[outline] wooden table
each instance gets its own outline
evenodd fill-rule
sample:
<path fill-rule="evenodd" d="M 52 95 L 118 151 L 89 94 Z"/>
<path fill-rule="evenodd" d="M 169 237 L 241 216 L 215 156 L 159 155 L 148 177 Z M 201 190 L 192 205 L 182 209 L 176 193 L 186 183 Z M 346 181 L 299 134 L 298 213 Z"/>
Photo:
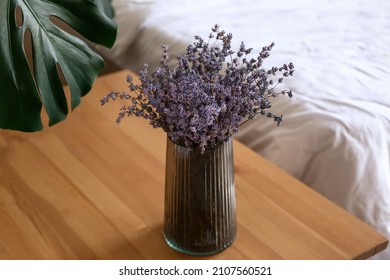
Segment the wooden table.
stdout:
<path fill-rule="evenodd" d="M 221 253 L 207 257 L 192 257 L 173 251 L 164 241 L 162 231 L 166 135 L 161 131 L 150 127 L 143 119 L 127 118 L 119 126 L 114 123 L 121 102 L 102 107 L 98 100 L 113 89 L 127 91 L 125 77 L 130 72 L 122 71 L 99 78 L 90 93 L 76 110 L 63 122 L 42 132 L 28 134 L 0 129 L 0 259 L 324 259 L 357 259 L 370 257 L 387 247 L 387 239 L 372 228 L 340 208 L 239 143 L 234 142 L 238 231 L 238 236 L 233 245 Z"/>

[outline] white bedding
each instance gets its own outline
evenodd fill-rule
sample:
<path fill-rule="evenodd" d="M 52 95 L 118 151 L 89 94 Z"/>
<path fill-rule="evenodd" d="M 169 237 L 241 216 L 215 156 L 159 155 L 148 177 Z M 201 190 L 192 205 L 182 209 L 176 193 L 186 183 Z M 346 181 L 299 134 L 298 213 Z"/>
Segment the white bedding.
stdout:
<path fill-rule="evenodd" d="M 297 178 L 390 237 L 390 1 L 386 0 L 318 0 L 278 0 L 274 1 L 236 0 L 169 0 L 149 1 L 113 0 L 119 26 L 119 36 L 116 46 L 107 55 L 121 66 L 138 71 L 146 61 L 151 67 L 157 66 L 161 55 L 161 45 L 169 44 L 172 57 L 185 49 L 186 45 L 192 43 L 194 34 L 207 37 L 212 26 L 217 23 L 225 30 L 233 34 L 233 48 L 237 49 L 241 41 L 256 50 L 275 41 L 275 46 L 265 66 L 278 65 L 292 61 L 296 68 L 293 79 L 289 79 L 288 86 L 294 90 L 294 99 L 280 98 L 274 100 L 273 112 L 285 115 L 281 127 L 277 128 L 273 122 L 260 117 L 242 127 L 237 136 L 241 141 Z M 390 259 L 390 248 L 374 258 Z"/>

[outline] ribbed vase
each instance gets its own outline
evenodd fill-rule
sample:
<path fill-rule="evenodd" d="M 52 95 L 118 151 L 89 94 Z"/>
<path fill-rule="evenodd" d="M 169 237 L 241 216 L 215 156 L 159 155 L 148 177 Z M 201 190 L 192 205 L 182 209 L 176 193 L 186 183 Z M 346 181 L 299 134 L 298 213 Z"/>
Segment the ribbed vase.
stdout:
<path fill-rule="evenodd" d="M 165 205 L 164 218 L 164 236 L 167 243 L 175 250 L 192 255 L 207 255 L 219 252 L 232 244 L 236 236 L 236 218 L 234 172 L 232 139 L 214 147 L 209 147 L 202 153 L 197 149 L 189 148 L 178 145 L 167 139 L 166 166 Z"/>

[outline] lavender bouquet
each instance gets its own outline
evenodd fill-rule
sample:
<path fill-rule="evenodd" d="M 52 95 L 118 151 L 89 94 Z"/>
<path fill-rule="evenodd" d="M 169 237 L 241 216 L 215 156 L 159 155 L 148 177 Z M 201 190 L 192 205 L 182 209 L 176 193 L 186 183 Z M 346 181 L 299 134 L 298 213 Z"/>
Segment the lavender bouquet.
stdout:
<path fill-rule="evenodd" d="M 216 145 L 230 138 L 239 128 L 242 124 L 260 114 L 272 119 L 279 125 L 282 120 L 282 115 L 276 115 L 268 110 L 271 106 L 270 99 L 281 94 L 292 97 L 291 90 L 275 90 L 276 86 L 283 82 L 284 78 L 293 75 L 294 67 L 292 63 L 266 70 L 262 68 L 263 61 L 267 58 L 274 44 L 262 48 L 257 58 L 248 59 L 247 55 L 251 53 L 252 48 L 246 48 L 243 42 L 237 52 L 231 50 L 232 34 L 219 30 L 219 25 L 214 25 L 207 41 L 196 35 L 194 45 L 188 45 L 186 52 L 177 57 L 178 63 L 177 67 L 171 70 L 168 65 L 169 53 L 168 46 L 163 46 L 161 66 L 156 68 L 150 75 L 147 64 L 139 74 L 140 84 L 134 83 L 131 76 L 127 77 L 130 93 L 113 91 L 102 98 L 101 102 L 102 106 L 111 100 L 121 99 L 129 101 L 129 105 L 121 108 L 116 121 L 118 125 L 125 116 L 136 116 L 148 119 L 151 125 L 156 128 L 162 128 L 174 143 L 187 147 L 197 147 L 204 151 L 205 147 Z"/>

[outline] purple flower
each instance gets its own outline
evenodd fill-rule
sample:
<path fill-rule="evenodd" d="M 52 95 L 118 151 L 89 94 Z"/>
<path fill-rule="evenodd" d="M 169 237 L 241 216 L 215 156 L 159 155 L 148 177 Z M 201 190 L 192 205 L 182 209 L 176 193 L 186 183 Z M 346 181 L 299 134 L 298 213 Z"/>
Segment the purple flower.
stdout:
<path fill-rule="evenodd" d="M 177 57 L 178 64 L 176 68 L 170 69 L 168 65 L 169 51 L 168 46 L 163 46 L 161 65 L 149 74 L 148 64 L 139 73 L 140 84 L 135 84 L 131 76 L 127 77 L 130 93 L 122 93 L 114 91 L 104 96 L 100 101 L 103 106 L 110 100 L 122 99 L 130 101 L 130 106 L 121 108 L 116 122 L 119 123 L 126 116 L 138 116 L 149 120 L 151 126 L 162 128 L 173 142 L 188 147 L 198 147 L 203 151 L 205 147 L 215 145 L 226 140 L 239 130 L 240 125 L 260 114 L 272 119 L 280 126 L 283 117 L 267 110 L 272 107 L 270 99 L 282 95 L 292 97 L 291 90 L 276 91 L 275 87 L 282 83 L 284 78 L 293 75 L 294 66 L 291 62 L 280 67 L 275 66 L 267 70 L 261 68 L 263 62 L 269 55 L 274 43 L 264 47 L 258 55 L 257 59 L 246 57 L 252 52 L 252 48 L 246 48 L 243 41 L 236 53 L 231 49 L 232 34 L 219 30 L 219 25 L 214 25 L 207 41 L 195 35 L 195 42 L 187 47 L 186 52 Z M 223 45 L 207 42 L 213 38 Z M 222 71 L 226 62 L 226 71 Z"/>

